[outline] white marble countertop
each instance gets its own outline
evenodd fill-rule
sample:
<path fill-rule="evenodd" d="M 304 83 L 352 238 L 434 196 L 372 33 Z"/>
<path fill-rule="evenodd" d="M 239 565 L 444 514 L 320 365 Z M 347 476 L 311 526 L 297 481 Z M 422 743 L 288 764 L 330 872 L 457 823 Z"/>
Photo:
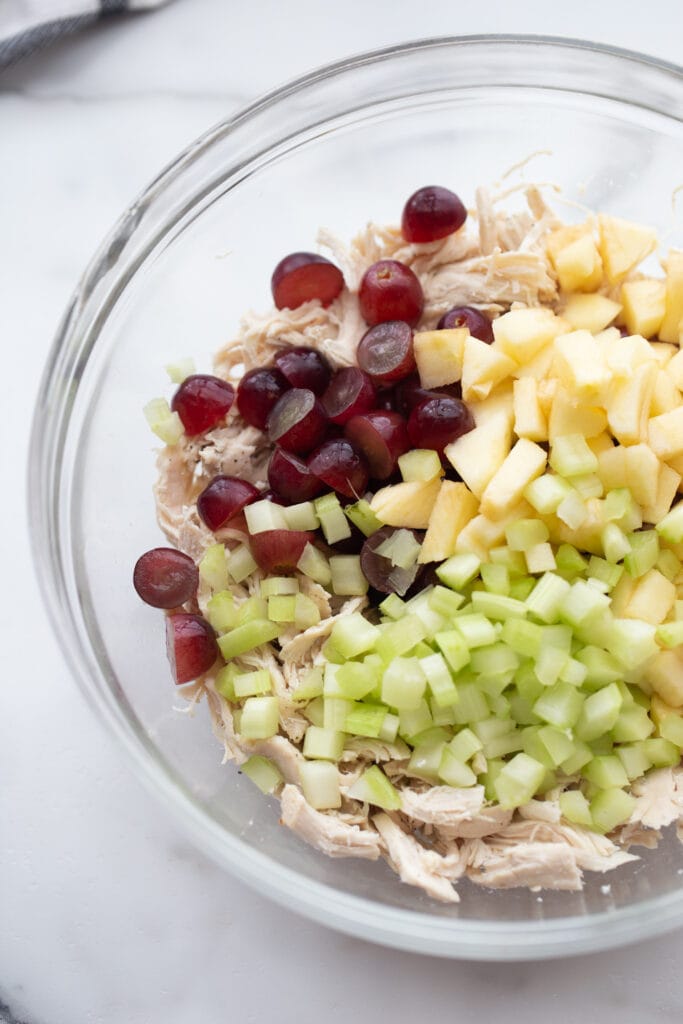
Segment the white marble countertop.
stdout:
<path fill-rule="evenodd" d="M 44 615 L 30 565 L 26 516 L 21 497 L 29 421 L 43 361 L 72 287 L 94 248 L 126 203 L 178 150 L 208 126 L 282 80 L 354 52 L 429 35 L 489 32 L 529 32 L 591 38 L 679 61 L 683 11 L 678 0 L 652 0 L 645 6 L 605 0 L 600 4 L 554 5 L 544 0 L 490 0 L 485 6 L 441 0 L 410 7 L 380 0 L 348 0 L 342 8 L 317 0 L 251 0 L 177 0 L 157 13 L 109 21 L 17 66 L 0 78 L 0 220 L 4 245 L 0 281 L 0 325 L 4 347 L 2 415 L 18 444 L 0 446 L 2 477 L 18 494 L 0 504 L 3 592 L 0 637 L 4 677 L 0 705 L 0 1022 L 35 1024 L 212 1024 L 236 1018 L 243 1022 L 347 1020 L 350 985 L 362 996 L 363 1015 L 408 1022 L 428 1009 L 430 1016 L 467 1022 L 510 1019 L 614 1022 L 679 1021 L 683 1001 L 682 932 L 631 949 L 548 964 L 479 965 L 439 961 L 377 948 L 334 933 L 273 906 L 229 877 L 188 845 L 164 811 L 141 787 L 86 708 L 63 662 Z"/>

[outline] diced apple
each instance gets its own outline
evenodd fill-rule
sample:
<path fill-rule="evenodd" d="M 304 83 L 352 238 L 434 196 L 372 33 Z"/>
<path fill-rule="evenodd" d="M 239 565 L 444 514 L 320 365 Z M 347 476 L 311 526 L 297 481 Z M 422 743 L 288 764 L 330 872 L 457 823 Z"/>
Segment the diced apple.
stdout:
<path fill-rule="evenodd" d="M 676 352 L 667 365 L 667 372 L 678 389 L 683 392 L 683 350 Z"/>
<path fill-rule="evenodd" d="M 505 531 L 507 526 L 533 514 L 533 509 L 525 500 L 509 509 L 506 514 L 499 518 L 494 519 L 482 514 L 477 514 L 463 529 L 456 540 L 456 553 L 474 553 L 483 561 L 487 561 L 489 551 L 493 548 L 501 545 L 505 539 Z"/>
<path fill-rule="evenodd" d="M 636 444 L 643 439 L 647 440 L 648 424 L 653 389 L 657 372 L 656 363 L 652 360 L 637 367 L 632 377 L 614 382 L 610 388 L 606 402 L 608 423 L 612 433 L 621 444 Z"/>
<path fill-rule="evenodd" d="M 682 482 L 679 484 L 677 489 L 680 494 L 683 490 L 683 453 L 676 456 L 673 456 L 667 459 L 665 464 L 675 472 L 682 476 Z"/>
<path fill-rule="evenodd" d="M 538 381 L 532 377 L 526 377 L 515 380 L 513 389 L 514 399 L 514 430 L 518 437 L 523 437 L 533 441 L 546 441 L 548 437 L 548 428 L 546 418 L 538 399 Z"/>
<path fill-rule="evenodd" d="M 665 463 L 660 463 L 656 496 L 654 502 L 643 507 L 642 512 L 644 521 L 653 524 L 658 523 L 669 511 L 683 479 L 681 475 Z"/>
<path fill-rule="evenodd" d="M 681 404 L 681 396 L 667 369 L 658 369 L 656 375 L 651 399 L 650 412 L 650 416 L 656 416 L 671 411 L 676 408 Z"/>
<path fill-rule="evenodd" d="M 557 437 L 580 433 L 586 438 L 592 438 L 604 432 L 607 426 L 607 416 L 603 409 L 597 406 L 581 403 L 571 397 L 566 388 L 558 387 L 553 398 L 548 419 L 548 438 L 551 442 Z"/>
<path fill-rule="evenodd" d="M 602 331 L 615 320 L 621 310 L 620 304 L 600 294 L 585 294 L 577 293 L 569 296 L 565 305 L 562 315 L 574 329 L 588 330 L 595 335 Z"/>
<path fill-rule="evenodd" d="M 543 348 L 532 358 L 528 361 L 517 366 L 511 375 L 513 378 L 535 377 L 539 382 L 547 377 L 551 370 L 553 364 L 554 356 L 552 345 L 548 344 Z"/>
<path fill-rule="evenodd" d="M 459 381 L 462 375 L 464 349 L 466 339 L 469 335 L 467 328 L 456 328 L 452 329 L 418 332 L 413 337 L 413 347 L 415 359 L 422 386 L 426 388 L 436 387 Z"/>
<path fill-rule="evenodd" d="M 424 563 L 435 561 L 442 561 L 454 554 L 457 537 L 465 526 L 478 512 L 478 501 L 462 482 L 443 481 L 429 519 L 429 523 L 419 556 L 419 562 Z"/>
<path fill-rule="evenodd" d="M 605 343 L 602 350 L 604 361 L 615 378 L 626 379 L 632 376 L 640 365 L 649 363 L 656 365 L 651 346 L 646 339 L 638 335 L 633 335 L 622 338 L 620 335 Z"/>
<path fill-rule="evenodd" d="M 601 348 L 596 343 L 590 332 L 581 330 L 558 336 L 554 342 L 554 369 L 564 385 L 587 398 L 598 394 L 611 382 L 611 374 L 601 357 Z"/>
<path fill-rule="evenodd" d="M 380 521 L 386 525 L 416 529 L 428 529 L 429 520 L 441 487 L 441 480 L 436 478 L 430 481 L 420 481 L 404 482 L 388 486 L 377 491 L 371 502 L 371 509 Z"/>
<path fill-rule="evenodd" d="M 650 341 L 650 346 L 653 354 L 662 369 L 666 367 L 674 356 L 680 351 L 678 345 L 656 341 Z"/>
<path fill-rule="evenodd" d="M 618 618 L 624 617 L 626 609 L 637 586 L 637 581 L 624 572 L 611 593 L 611 609 L 614 616 Z"/>
<path fill-rule="evenodd" d="M 603 552 L 601 536 L 605 524 L 602 512 L 602 502 L 598 499 L 588 499 L 585 503 L 585 514 L 580 525 L 572 528 L 556 516 L 549 516 L 543 517 L 550 532 L 550 540 L 556 544 L 566 543 L 571 544 L 581 550 L 602 556 Z"/>
<path fill-rule="evenodd" d="M 683 657 L 675 650 L 662 650 L 650 662 L 647 667 L 646 678 L 654 690 L 669 706 L 680 707 L 683 703 Z"/>
<path fill-rule="evenodd" d="M 657 235 L 655 230 L 649 227 L 607 215 L 600 215 L 598 219 L 600 234 L 599 247 L 606 275 L 611 285 L 622 280 L 647 256 L 656 249 Z"/>
<path fill-rule="evenodd" d="M 624 613 L 624 617 L 640 619 L 657 626 L 664 621 L 673 607 L 677 596 L 675 586 L 661 573 L 654 567 L 638 580 Z"/>
<path fill-rule="evenodd" d="M 512 440 L 512 418 L 505 413 L 499 413 L 473 429 L 445 448 L 445 455 L 472 492 L 478 497 L 482 495 L 488 483 L 503 463 L 511 448 Z"/>
<path fill-rule="evenodd" d="M 666 287 L 664 281 L 651 278 L 645 278 L 640 280 L 626 281 L 622 284 L 620 296 L 623 308 L 623 320 L 628 331 L 632 334 L 650 338 L 658 334 L 665 314 L 665 303 Z"/>
<path fill-rule="evenodd" d="M 526 364 L 552 341 L 563 329 L 562 321 L 546 308 L 530 308 L 511 311 L 492 321 L 496 346 L 521 366 Z"/>
<path fill-rule="evenodd" d="M 501 466 L 486 487 L 481 500 L 481 509 L 484 514 L 493 517 L 498 517 L 515 504 L 521 500 L 523 492 L 527 485 L 544 471 L 547 460 L 547 453 L 538 445 L 523 438 L 518 440 Z"/>
<path fill-rule="evenodd" d="M 676 456 L 683 453 L 683 404 L 676 409 L 649 419 L 649 443 L 654 452 L 664 461 L 669 461 L 671 456 Z"/>
<path fill-rule="evenodd" d="M 560 381 L 555 377 L 548 377 L 539 381 L 537 391 L 539 403 L 544 414 L 549 417 L 554 400 L 559 388 L 561 387 Z"/>
<path fill-rule="evenodd" d="M 591 234 L 585 234 L 557 252 L 553 258 L 561 289 L 566 292 L 581 291 L 589 292 L 597 289 L 602 281 L 603 270 L 602 261 L 594 240 Z"/>
<path fill-rule="evenodd" d="M 462 374 L 462 394 L 465 401 L 477 401 L 487 397 L 494 386 L 509 376 L 516 366 L 515 362 L 495 345 L 489 345 L 469 335 L 465 338 Z"/>
<path fill-rule="evenodd" d="M 587 437 L 587 443 L 596 456 L 600 456 L 605 451 L 611 450 L 614 446 L 613 441 L 609 434 L 605 431 L 593 437 Z"/>
<path fill-rule="evenodd" d="M 470 410 L 474 418 L 476 426 L 480 427 L 491 419 L 501 414 L 507 417 L 511 427 L 514 419 L 514 407 L 513 382 L 508 380 L 504 382 L 491 391 L 488 397 L 480 401 L 470 403 Z"/>
<path fill-rule="evenodd" d="M 683 319 L 683 252 L 675 250 L 670 250 L 666 263 L 666 275 L 665 312 L 659 331 L 659 337 L 661 341 L 679 344 L 681 323 Z"/>
<path fill-rule="evenodd" d="M 606 491 L 624 487 L 629 488 L 635 501 L 642 506 L 652 505 L 656 500 L 660 469 L 659 461 L 650 447 L 642 443 L 631 447 L 617 446 L 598 454 L 598 474 Z"/>

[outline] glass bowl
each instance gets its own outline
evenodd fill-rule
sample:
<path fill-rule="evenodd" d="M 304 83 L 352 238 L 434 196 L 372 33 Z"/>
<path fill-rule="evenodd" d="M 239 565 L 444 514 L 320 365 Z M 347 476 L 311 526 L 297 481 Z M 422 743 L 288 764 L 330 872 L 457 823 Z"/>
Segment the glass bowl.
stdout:
<path fill-rule="evenodd" d="M 402 883 L 385 865 L 325 858 L 278 824 L 277 806 L 222 760 L 204 706 L 192 718 L 173 710 L 182 701 L 169 684 L 161 614 L 140 604 L 131 586 L 131 569 L 139 553 L 159 543 L 151 490 L 155 473 L 152 437 L 140 411 L 147 400 L 165 390 L 164 364 L 176 356 L 193 355 L 199 368 L 210 369 L 212 353 L 231 336 L 243 311 L 268 307 L 270 270 L 285 252 L 311 247 L 320 224 L 347 238 L 368 221 L 396 222 L 405 197 L 423 183 L 451 184 L 469 202 L 478 184 L 493 182 L 535 152 L 534 160 L 504 179 L 552 182 L 561 188 L 563 199 L 655 225 L 669 245 L 683 242 L 671 202 L 683 165 L 683 71 L 635 54 L 585 43 L 528 37 L 476 37 L 430 40 L 353 58 L 307 76 L 262 99 L 197 140 L 130 206 L 104 243 L 81 280 L 55 341 L 40 391 L 30 457 L 30 504 L 36 559 L 50 616 L 74 672 L 90 702 L 153 790 L 170 806 L 195 841 L 237 876 L 292 909 L 361 938 L 440 956 L 508 960 L 555 956 L 623 944 L 683 923 L 683 851 L 674 836 L 609 876 L 588 874 L 582 893 L 495 892 L 461 883 L 461 903 L 444 907 Z"/>

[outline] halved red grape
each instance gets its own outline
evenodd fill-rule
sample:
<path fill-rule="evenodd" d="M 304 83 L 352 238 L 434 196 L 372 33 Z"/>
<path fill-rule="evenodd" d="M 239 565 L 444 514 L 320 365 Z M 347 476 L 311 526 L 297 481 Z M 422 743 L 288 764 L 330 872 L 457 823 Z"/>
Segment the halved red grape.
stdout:
<path fill-rule="evenodd" d="M 288 308 L 293 309 L 308 301 L 318 300 L 325 306 L 329 305 L 340 293 L 344 285 L 344 279 L 341 271 L 332 262 L 317 254 L 306 252 L 296 252 L 284 257 L 276 266 L 271 279 L 271 288 L 275 304 L 279 309 Z"/>
<path fill-rule="evenodd" d="M 431 389 L 423 388 L 417 374 L 399 382 L 395 390 L 394 402 L 396 410 L 405 417 L 409 416 L 413 408 L 430 398 L 435 398 L 445 396 L 460 398 L 462 393 L 460 383 L 455 383 Z"/>
<path fill-rule="evenodd" d="M 268 416 L 267 426 L 270 442 L 296 454 L 306 454 L 318 445 L 326 433 L 327 419 L 324 408 L 311 389 L 294 388 L 286 392 L 276 403 Z"/>
<path fill-rule="evenodd" d="M 178 413 L 187 434 L 191 436 L 196 435 L 212 428 L 222 421 L 231 408 L 235 397 L 234 388 L 230 383 L 212 375 L 196 374 L 188 377 L 182 382 L 171 400 L 171 409 Z"/>
<path fill-rule="evenodd" d="M 411 447 L 405 420 L 396 412 L 376 410 L 352 418 L 346 425 L 345 430 L 346 436 L 364 455 L 368 463 L 371 477 L 384 481 L 396 468 L 398 457 L 406 452 Z"/>
<path fill-rule="evenodd" d="M 471 335 L 488 344 L 494 343 L 494 336 L 491 321 L 484 313 L 472 307 L 466 306 L 458 306 L 449 310 L 442 316 L 437 325 L 437 329 L 449 329 L 466 327 Z"/>
<path fill-rule="evenodd" d="M 401 320 L 413 327 L 417 324 L 422 313 L 424 302 L 423 293 L 419 280 L 409 267 L 397 260 L 385 259 L 372 264 L 366 271 L 361 281 L 359 291 L 359 299 L 361 315 L 370 326 L 387 321 Z"/>
<path fill-rule="evenodd" d="M 308 459 L 308 466 L 312 473 L 335 491 L 349 498 L 360 498 L 367 488 L 369 477 L 369 469 L 366 459 L 361 455 L 350 441 L 344 438 L 332 438 L 323 442 Z"/>
<path fill-rule="evenodd" d="M 286 379 L 291 387 L 309 389 L 319 396 L 324 392 L 330 380 L 332 371 L 327 359 L 315 349 L 306 347 L 282 349 L 275 357 L 274 364 Z"/>
<path fill-rule="evenodd" d="M 198 615 L 183 613 L 179 613 L 166 617 L 166 641 L 167 653 L 175 683 L 179 685 L 192 681 L 210 669 L 215 662 L 218 652 L 214 630 L 207 621 Z"/>
<path fill-rule="evenodd" d="M 432 449 L 442 452 L 446 445 L 473 429 L 475 424 L 471 412 L 465 403 L 458 399 L 444 396 L 430 398 L 414 407 L 408 420 L 408 434 L 414 447 Z"/>
<path fill-rule="evenodd" d="M 332 423 L 343 425 L 353 416 L 370 410 L 375 404 L 375 388 L 369 376 L 357 367 L 348 367 L 340 370 L 334 375 L 322 398 L 322 402 L 328 416 Z"/>
<path fill-rule="evenodd" d="M 389 525 L 381 528 L 367 538 L 362 547 L 360 556 L 362 572 L 368 581 L 371 587 L 383 594 L 395 593 L 403 596 L 414 582 L 421 567 L 417 563 L 409 569 L 403 569 L 393 564 L 390 559 L 377 553 L 377 548 L 397 531 Z"/>
<path fill-rule="evenodd" d="M 243 419 L 249 424 L 261 430 L 265 430 L 269 413 L 278 400 L 290 387 L 289 383 L 280 371 L 276 368 L 259 368 L 251 370 L 244 374 L 238 386 L 237 395 L 237 407 Z"/>
<path fill-rule="evenodd" d="M 215 476 L 197 498 L 197 510 L 204 523 L 213 531 L 218 530 L 236 515 L 243 510 L 245 506 L 261 497 L 259 490 L 252 484 L 239 478 L 225 475 Z"/>
<path fill-rule="evenodd" d="M 409 324 L 403 321 L 387 321 L 373 326 L 362 336 L 357 349 L 357 359 L 359 367 L 376 380 L 383 383 L 388 383 L 405 378 L 415 371 L 416 365 L 413 349 L 413 331 Z"/>
<path fill-rule="evenodd" d="M 267 574 L 293 571 L 296 567 L 307 543 L 314 543 L 315 536 L 314 532 L 285 530 L 278 529 L 260 532 L 252 535 L 249 542 L 253 556 L 263 572 Z"/>
<path fill-rule="evenodd" d="M 195 596 L 199 580 L 198 570 L 192 558 L 180 551 L 173 548 L 161 547 L 147 551 L 138 559 L 134 568 L 133 579 L 134 588 L 144 602 L 156 608 L 170 609 L 180 606 Z"/>
<path fill-rule="evenodd" d="M 406 201 L 402 216 L 402 234 L 407 241 L 415 243 L 430 242 L 444 237 L 458 230 L 466 222 L 467 210 L 459 197 L 451 191 L 441 186 L 428 186 L 419 189 Z"/>
<path fill-rule="evenodd" d="M 289 502 L 296 503 L 310 500 L 320 494 L 323 488 L 322 482 L 315 477 L 304 461 L 292 453 L 280 448 L 276 448 L 271 457 L 268 469 L 268 481 L 274 493 Z"/>

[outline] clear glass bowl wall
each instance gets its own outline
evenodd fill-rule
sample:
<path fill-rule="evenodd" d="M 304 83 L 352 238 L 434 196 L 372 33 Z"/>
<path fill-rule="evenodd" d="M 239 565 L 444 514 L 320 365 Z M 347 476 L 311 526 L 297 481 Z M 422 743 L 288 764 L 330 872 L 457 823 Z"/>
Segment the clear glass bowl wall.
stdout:
<path fill-rule="evenodd" d="M 571 202 L 654 224 L 667 244 L 683 244 L 681 221 L 671 200 L 683 167 L 683 72 L 654 61 L 585 44 L 538 39 L 485 38 L 430 41 L 353 59 L 309 76 L 271 95 L 197 141 L 129 208 L 86 271 L 55 343 L 40 393 L 31 459 L 30 503 L 37 558 L 50 615 L 83 691 L 151 787 L 169 804 L 196 841 L 236 875 L 288 906 L 357 936 L 444 956 L 490 959 L 522 959 L 617 945 L 683 922 L 683 849 L 672 835 L 656 850 L 607 877 L 590 875 L 582 893 L 491 892 L 463 883 L 459 905 L 441 906 L 398 880 L 385 865 L 324 858 L 278 824 L 277 807 L 222 759 L 203 706 L 192 718 L 172 710 L 183 702 L 172 689 L 164 651 L 162 615 L 140 604 L 131 586 L 131 568 L 139 553 L 161 542 L 153 508 L 154 443 L 140 411 L 146 400 L 168 390 L 163 365 L 175 356 L 193 355 L 200 370 L 210 370 L 212 353 L 235 333 L 242 311 L 268 308 L 270 270 L 287 251 L 311 248 L 321 224 L 347 239 L 368 221 L 397 222 L 404 199 L 423 183 L 447 184 L 471 204 L 476 186 L 500 181 L 506 170 L 540 150 L 526 168 L 509 175 L 503 183 L 548 182 L 560 188 L 558 206 L 570 220 L 582 216 Z"/>

